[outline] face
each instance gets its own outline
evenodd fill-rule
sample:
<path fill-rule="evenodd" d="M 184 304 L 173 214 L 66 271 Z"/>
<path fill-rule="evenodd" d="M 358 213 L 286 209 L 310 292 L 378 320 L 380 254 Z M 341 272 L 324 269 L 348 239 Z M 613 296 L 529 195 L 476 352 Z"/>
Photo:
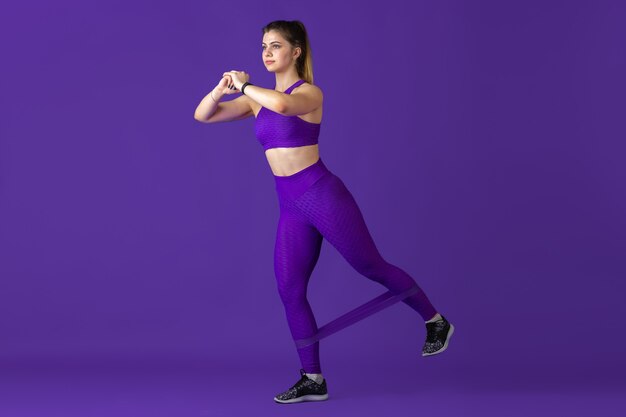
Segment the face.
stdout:
<path fill-rule="evenodd" d="M 300 53 L 300 48 L 294 48 L 276 31 L 270 31 L 264 34 L 262 44 L 262 57 L 264 64 L 269 71 L 274 72 L 281 72 L 286 70 L 291 66 L 295 65 L 295 62 Z"/>

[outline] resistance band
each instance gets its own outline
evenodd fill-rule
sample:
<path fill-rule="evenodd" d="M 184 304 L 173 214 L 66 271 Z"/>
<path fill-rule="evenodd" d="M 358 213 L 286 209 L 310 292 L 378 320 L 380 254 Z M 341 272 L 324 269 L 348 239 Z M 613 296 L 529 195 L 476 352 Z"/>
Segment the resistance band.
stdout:
<path fill-rule="evenodd" d="M 332 321 L 319 328 L 317 333 L 313 336 L 308 338 L 295 340 L 296 348 L 301 348 L 312 344 L 351 325 L 404 299 L 414 294 L 420 290 L 417 284 L 407 290 L 396 295 L 392 291 L 388 291 Z"/>

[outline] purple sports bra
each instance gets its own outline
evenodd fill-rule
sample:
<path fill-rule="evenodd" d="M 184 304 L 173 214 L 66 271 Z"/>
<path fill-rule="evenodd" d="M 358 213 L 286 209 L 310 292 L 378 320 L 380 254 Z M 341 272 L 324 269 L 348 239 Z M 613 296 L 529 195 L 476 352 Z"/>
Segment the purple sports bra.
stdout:
<path fill-rule="evenodd" d="M 321 123 L 316 123 L 305 121 L 296 115 L 290 116 L 284 116 L 262 106 L 255 120 L 255 133 L 257 138 L 264 150 L 279 147 L 296 147 L 317 144 L 320 130 Z M 289 95 L 293 89 L 306 81 L 304 80 L 299 80 L 283 92 Z"/>

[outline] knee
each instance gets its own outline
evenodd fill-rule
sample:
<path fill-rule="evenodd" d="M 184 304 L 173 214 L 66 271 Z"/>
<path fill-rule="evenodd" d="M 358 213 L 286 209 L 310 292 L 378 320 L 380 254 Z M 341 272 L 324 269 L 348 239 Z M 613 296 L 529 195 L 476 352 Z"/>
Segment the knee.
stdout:
<path fill-rule="evenodd" d="M 284 305 L 298 304 L 306 301 L 306 287 L 301 284 L 287 283 L 279 281 L 277 286 L 279 295 Z"/>
<path fill-rule="evenodd" d="M 369 257 L 352 262 L 353 267 L 361 274 L 375 281 L 379 281 L 383 279 L 388 275 L 389 268 L 391 265 L 381 257 Z"/>

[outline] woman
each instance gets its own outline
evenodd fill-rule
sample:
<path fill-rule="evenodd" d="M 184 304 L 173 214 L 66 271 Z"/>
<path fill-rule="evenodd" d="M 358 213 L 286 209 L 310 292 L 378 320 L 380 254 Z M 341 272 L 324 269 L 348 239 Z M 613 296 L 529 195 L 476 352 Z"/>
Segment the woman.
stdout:
<path fill-rule="evenodd" d="M 207 123 L 230 121 L 255 116 L 255 133 L 263 148 L 275 179 L 280 208 L 274 256 L 274 265 L 278 290 L 284 306 L 289 327 L 294 340 L 301 341 L 316 334 L 318 328 L 306 295 L 308 281 L 319 256 L 323 238 L 329 241 L 359 273 L 381 284 L 396 294 L 417 287 L 413 295 L 401 300 L 418 312 L 426 322 L 427 338 L 422 350 L 423 356 L 441 353 L 446 349 L 454 328 L 432 305 L 426 295 L 406 272 L 384 260 L 376 248 L 357 203 L 342 181 L 325 166 L 319 155 L 318 138 L 321 124 L 323 93 L 313 82 L 311 52 L 305 26 L 299 21 L 278 20 L 270 23 L 263 28 L 262 57 L 268 71 L 274 72 L 276 77 L 276 89 L 267 89 L 248 83 L 249 75 L 242 71 L 225 72 L 219 84 L 202 100 L 195 112 L 196 120 Z M 326 382 L 322 375 L 319 354 L 319 341 L 297 348 L 301 363 L 300 380 L 288 390 L 274 397 L 275 402 L 284 403 L 327 400 L 328 396 Z M 225 102 L 220 102 L 222 95 L 243 92 L 239 98 Z"/>

